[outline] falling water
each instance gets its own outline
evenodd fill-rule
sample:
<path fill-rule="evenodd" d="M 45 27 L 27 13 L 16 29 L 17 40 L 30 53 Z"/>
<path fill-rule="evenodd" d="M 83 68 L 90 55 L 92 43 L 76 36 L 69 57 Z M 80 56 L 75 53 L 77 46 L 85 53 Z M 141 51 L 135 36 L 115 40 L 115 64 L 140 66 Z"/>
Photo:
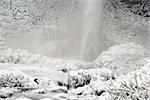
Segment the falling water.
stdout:
<path fill-rule="evenodd" d="M 142 17 L 133 16 L 132 14 L 125 14 L 128 13 L 121 10 L 116 11 L 110 10 L 113 6 L 110 1 L 114 1 L 112 0 L 0 0 L 4 3 L 0 3 L 0 35 L 5 38 L 8 46 L 13 49 L 26 49 L 33 53 L 39 53 L 46 56 L 55 57 L 66 59 L 80 59 L 88 61 L 94 60 L 102 51 L 107 50 L 111 46 L 115 44 L 127 42 L 134 42 L 139 43 L 148 47 L 147 41 L 149 40 L 149 24 L 144 24 L 150 21 L 148 21 Z M 103 21 L 103 14 L 106 17 Z M 8 1 L 13 1 L 9 3 Z M 104 7 L 104 5 L 108 5 Z M 104 8 L 105 10 L 101 9 Z"/>
<path fill-rule="evenodd" d="M 33 53 L 39 53 L 46 56 L 62 58 L 69 59 L 80 59 L 90 61 L 94 60 L 100 53 L 102 50 L 103 46 L 103 38 L 100 33 L 101 20 L 102 16 L 102 4 L 103 6 L 102 0 L 51 0 L 49 1 L 45 0 L 40 0 L 44 2 L 34 2 L 34 0 L 28 1 L 28 2 L 16 0 L 17 1 L 12 1 L 23 9 L 25 9 L 32 14 L 33 14 L 33 17 L 38 16 L 36 15 L 41 16 L 41 20 L 36 21 L 32 20 L 34 18 L 26 18 L 25 16 L 24 20 L 20 18 L 22 16 L 18 15 L 17 15 L 19 19 L 14 21 L 14 18 L 11 16 L 4 18 L 7 20 L 1 20 L 4 22 L 0 22 L 1 23 L 6 23 L 8 24 L 3 24 L 4 27 L 7 27 L 7 29 L 0 29 L 1 33 L 5 37 L 6 37 L 9 47 L 15 49 L 26 49 Z M 10 11 L 8 12 L 7 9 L 1 9 L 5 11 L 3 12 L 9 13 L 15 13 L 14 11 Z M 27 3 L 24 8 L 23 7 L 24 2 Z M 4 16 L 7 14 L 0 14 L 0 16 Z M 23 14 L 27 15 L 27 12 L 23 13 Z M 25 25 L 22 27 L 18 27 L 22 25 Z M 33 5 L 34 6 L 30 6 L 29 4 Z M 10 21 L 12 24 L 9 23 L 9 19 Z M 15 5 L 11 7 L 15 7 Z M 44 10 L 47 9 L 48 11 Z M 6 1 L 8 0 L 3 0 Z"/>
<path fill-rule="evenodd" d="M 99 43 L 100 39 L 99 40 L 100 32 L 101 21 L 102 15 L 102 8 L 103 0 L 87 0 L 87 7 L 84 13 L 84 17 L 85 15 L 83 22 L 83 32 L 81 38 L 82 36 L 81 45 L 80 55 L 82 59 L 83 60 L 87 60 L 89 61 L 95 59 L 96 57 L 99 53 L 100 45 Z"/>

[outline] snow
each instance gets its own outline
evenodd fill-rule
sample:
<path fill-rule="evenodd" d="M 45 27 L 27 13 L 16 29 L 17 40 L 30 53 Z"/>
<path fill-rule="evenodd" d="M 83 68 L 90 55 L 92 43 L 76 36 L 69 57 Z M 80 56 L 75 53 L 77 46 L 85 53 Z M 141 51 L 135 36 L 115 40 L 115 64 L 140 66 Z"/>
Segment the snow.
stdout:
<path fill-rule="evenodd" d="M 33 54 L 29 52 L 24 50 L 20 50 L 6 49 L 0 52 L 0 63 L 0 85 L 1 87 L 0 92 L 0 96 L 9 100 L 30 100 L 34 99 L 39 100 L 50 100 L 57 99 L 64 100 L 68 99 L 89 100 L 112 100 L 115 98 L 125 98 L 125 100 L 129 100 L 134 98 L 138 98 L 140 100 L 146 100 L 143 98 L 150 98 L 150 96 L 145 94 L 150 92 L 150 86 L 149 88 L 150 80 L 150 59 L 147 55 L 147 50 L 143 47 L 139 45 L 131 43 L 124 44 L 118 45 L 112 47 L 106 51 L 103 52 L 95 61 L 96 62 L 88 63 L 80 61 L 64 60 L 51 58 L 40 55 Z M 107 64 L 110 63 L 109 66 L 104 66 L 104 64 Z M 124 59 L 124 61 L 121 60 Z"/>
<path fill-rule="evenodd" d="M 25 98 L 18 98 L 15 100 L 31 100 L 33 99 Z"/>
<path fill-rule="evenodd" d="M 18 90 L 7 87 L 5 88 L 6 87 L 2 87 L 0 90 L 0 96 L 1 98 L 5 98 L 9 97 L 14 94 L 14 93 Z"/>
<path fill-rule="evenodd" d="M 39 85 L 37 86 L 41 88 L 44 87 L 42 88 L 48 87 L 46 88 L 51 87 L 56 87 L 57 85 L 57 83 L 53 80 L 46 77 L 36 77 L 34 78 L 34 82 L 35 82 Z"/>
<path fill-rule="evenodd" d="M 117 45 L 111 47 L 106 51 L 102 52 L 99 57 L 95 60 L 95 63 L 99 65 L 110 69 L 114 71 L 114 73 L 118 74 L 127 73 L 131 71 L 134 71 L 135 69 L 139 69 L 140 66 L 138 66 L 138 60 L 142 61 L 142 59 L 146 59 L 144 58 L 148 57 L 149 53 L 145 48 L 138 44 L 132 43 L 127 43 L 123 44 Z"/>
<path fill-rule="evenodd" d="M 137 2 L 137 0 L 106 0 L 102 14 L 96 12 L 101 10 L 99 4 L 104 5 L 98 0 L 55 0 L 1 0 L 0 3 L 0 100 L 6 99 L 7 100 L 150 100 L 150 65 L 149 42 L 149 23 L 148 18 L 149 16 L 147 0 L 141 0 L 141 2 Z M 75 60 L 63 60 L 71 58 L 90 60 L 95 59 L 95 61 L 87 62 Z M 59 57 L 65 59 L 51 58 L 53 57 Z M 141 3 L 141 8 L 137 7 Z M 29 49 L 27 50 L 21 50 L 23 49 Z M 98 20 L 103 19 L 105 20 Z M 45 57 L 50 56 L 52 57 Z"/>

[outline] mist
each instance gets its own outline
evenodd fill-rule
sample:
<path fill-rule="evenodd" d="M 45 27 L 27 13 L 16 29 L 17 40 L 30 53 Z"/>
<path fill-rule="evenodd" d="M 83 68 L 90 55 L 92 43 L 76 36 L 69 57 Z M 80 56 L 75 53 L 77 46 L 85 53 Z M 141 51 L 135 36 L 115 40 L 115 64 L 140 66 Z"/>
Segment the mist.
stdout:
<path fill-rule="evenodd" d="M 149 42 L 148 44 L 149 38 L 148 29 L 149 25 L 144 22 L 147 20 L 141 17 L 136 17 L 136 15 L 132 15 L 128 17 L 124 16 L 123 12 L 127 14 L 128 13 L 123 11 L 118 13 L 112 6 L 106 7 L 112 4 L 106 0 L 107 1 L 99 0 L 51 0 L 49 1 L 45 0 L 41 0 L 36 2 L 33 0 L 28 1 L 22 0 L 17 0 L 12 2 L 12 5 L 9 4 L 9 2 L 5 3 L 6 7 L 2 8 L 1 17 L 2 17 L 0 31 L 2 36 L 6 38 L 7 45 L 11 48 L 16 49 L 26 49 L 35 54 L 41 54 L 46 56 L 67 59 L 75 59 L 88 61 L 92 61 L 97 58 L 99 54 L 103 51 L 108 49 L 112 45 L 121 43 L 130 42 L 139 43 L 148 48 Z M 130 23 L 130 20 L 135 20 L 134 24 Z M 135 17 L 138 18 L 139 21 L 136 21 Z"/>

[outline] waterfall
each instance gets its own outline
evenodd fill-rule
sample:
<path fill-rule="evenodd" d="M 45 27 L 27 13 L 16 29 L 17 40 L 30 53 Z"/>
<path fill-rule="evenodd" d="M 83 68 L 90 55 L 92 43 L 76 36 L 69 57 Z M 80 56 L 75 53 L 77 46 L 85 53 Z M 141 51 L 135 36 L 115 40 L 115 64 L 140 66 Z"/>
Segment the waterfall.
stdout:
<path fill-rule="evenodd" d="M 34 0 L 27 1 L 27 2 L 23 0 L 24 1 L 15 0 L 17 1 L 12 1 L 14 5 L 12 5 L 12 8 L 15 9 L 16 5 L 20 8 L 20 11 L 24 11 L 26 12 L 21 12 L 22 15 L 18 12 L 11 10 L 0 8 L 0 10 L 4 11 L 6 13 L 0 13 L 0 16 L 6 20 L 1 20 L 2 28 L 0 25 L 0 35 L 3 35 L 7 40 L 8 45 L 10 48 L 17 49 L 26 49 L 33 53 L 38 53 L 47 56 L 60 58 L 67 59 L 78 59 L 82 58 L 82 60 L 88 60 L 90 61 L 95 59 L 99 54 L 101 52 L 99 43 L 103 44 L 102 43 L 102 39 L 103 39 L 100 35 L 101 18 L 102 6 L 102 1 L 104 0 L 51 0 L 53 1 L 45 0 L 41 0 L 38 2 L 34 2 Z M 7 3 L 4 3 L 3 7 L 4 6 L 9 7 Z M 10 15 L 14 14 L 12 13 L 17 13 L 14 17 Z M 25 16 L 29 14 L 28 13 L 33 15 L 29 15 L 27 18 Z M 8 12 L 10 16 L 6 16 Z M 23 16 L 26 18 L 21 17 Z M 6 1 L 8 0 L 3 0 Z M 34 6 L 29 6 L 32 5 Z M 19 19 L 14 19 L 17 18 Z"/>
<path fill-rule="evenodd" d="M 99 41 L 100 43 L 100 30 L 102 14 L 102 8 L 103 0 L 86 0 L 87 4 L 86 3 L 87 7 L 84 13 L 83 28 L 83 32 L 81 37 L 82 37 L 81 43 L 80 54 L 82 60 L 86 60 L 91 61 L 89 60 L 94 60 L 99 53 L 100 46 Z"/>

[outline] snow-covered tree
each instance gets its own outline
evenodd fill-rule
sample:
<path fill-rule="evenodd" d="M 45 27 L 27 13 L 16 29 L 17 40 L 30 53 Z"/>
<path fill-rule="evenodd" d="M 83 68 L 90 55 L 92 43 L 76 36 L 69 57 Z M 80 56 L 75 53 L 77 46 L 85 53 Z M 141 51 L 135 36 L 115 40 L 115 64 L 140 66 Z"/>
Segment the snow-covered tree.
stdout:
<path fill-rule="evenodd" d="M 145 48 L 140 45 L 132 43 L 128 43 L 124 44 L 116 45 L 112 47 L 111 47 L 106 51 L 102 52 L 99 57 L 95 61 L 98 65 L 103 66 L 112 70 L 114 70 L 115 73 L 121 74 L 126 73 L 139 68 L 140 67 L 142 67 L 138 64 L 138 60 L 143 61 L 140 59 L 145 59 L 143 58 L 148 57 L 149 53 L 148 52 Z"/>
<path fill-rule="evenodd" d="M 118 77 L 118 78 L 108 89 L 108 91 L 112 97 L 111 100 L 117 100 L 115 99 L 124 100 L 146 100 L 150 99 L 150 94 L 149 96 L 150 90 L 150 86 L 149 88 L 150 81 L 150 77 L 149 72 L 150 74 L 149 70 L 150 72 L 149 66 L 146 66 L 136 71 L 134 71 L 130 73 L 126 74 L 128 75 Z"/>

